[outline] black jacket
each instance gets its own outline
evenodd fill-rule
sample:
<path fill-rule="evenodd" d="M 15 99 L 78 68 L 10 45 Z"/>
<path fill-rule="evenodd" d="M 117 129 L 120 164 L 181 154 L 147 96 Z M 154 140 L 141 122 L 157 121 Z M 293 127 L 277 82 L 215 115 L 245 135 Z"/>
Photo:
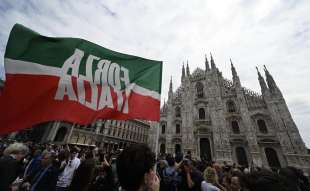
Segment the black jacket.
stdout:
<path fill-rule="evenodd" d="M 10 190 L 10 186 L 15 179 L 17 178 L 19 171 L 21 167 L 21 162 L 20 164 L 17 160 L 10 156 L 2 156 L 0 159 L 0 190 L 3 191 L 8 191 Z"/>
<path fill-rule="evenodd" d="M 55 191 L 59 172 L 58 168 L 54 166 L 51 166 L 42 177 L 38 182 L 34 190 L 37 191 Z M 43 173 L 41 172 L 45 169 L 41 169 L 35 174 L 33 178 L 30 182 L 33 187 L 36 181 L 34 177 L 38 176 L 38 177 L 40 176 L 36 174 L 38 174 Z"/>

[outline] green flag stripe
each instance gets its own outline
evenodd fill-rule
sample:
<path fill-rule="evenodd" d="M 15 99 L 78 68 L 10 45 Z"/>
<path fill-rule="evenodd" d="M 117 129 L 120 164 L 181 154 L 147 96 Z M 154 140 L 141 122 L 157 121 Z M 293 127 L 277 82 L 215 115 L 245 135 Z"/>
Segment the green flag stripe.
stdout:
<path fill-rule="evenodd" d="M 158 61 L 150 60 L 130 55 L 119 53 L 105 48 L 85 40 L 74 38 L 59 38 L 45 37 L 21 25 L 17 24 L 12 29 L 6 49 L 5 57 L 7 58 L 32 62 L 54 67 L 62 67 L 66 59 L 68 59 L 74 52 L 77 47 L 85 53 L 81 63 L 85 63 L 88 55 L 93 55 L 98 57 L 101 59 L 106 59 L 116 63 L 128 69 L 130 82 L 138 85 L 144 88 L 161 93 L 161 84 L 162 62 Z M 79 68 L 81 74 L 85 74 L 85 64 L 81 64 L 80 69 Z M 96 67 L 94 63 L 93 68 L 93 74 Z"/>

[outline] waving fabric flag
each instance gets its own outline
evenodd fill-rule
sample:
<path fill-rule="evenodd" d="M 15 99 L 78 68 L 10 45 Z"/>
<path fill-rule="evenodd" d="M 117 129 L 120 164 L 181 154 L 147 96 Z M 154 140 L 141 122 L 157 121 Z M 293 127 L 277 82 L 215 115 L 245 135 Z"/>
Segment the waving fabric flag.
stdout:
<path fill-rule="evenodd" d="M 124 54 L 109 50 L 85 40 L 74 38 L 52 38 L 43 36 L 16 23 L 11 32 L 6 49 L 4 63 L 5 63 L 6 79 L 4 90 L 0 98 L 0 132 L 5 133 L 27 128 L 39 123 L 57 120 L 83 124 L 87 124 L 99 118 L 104 119 L 117 119 L 121 120 L 132 119 L 141 119 L 159 121 L 162 68 L 162 62 Z"/>

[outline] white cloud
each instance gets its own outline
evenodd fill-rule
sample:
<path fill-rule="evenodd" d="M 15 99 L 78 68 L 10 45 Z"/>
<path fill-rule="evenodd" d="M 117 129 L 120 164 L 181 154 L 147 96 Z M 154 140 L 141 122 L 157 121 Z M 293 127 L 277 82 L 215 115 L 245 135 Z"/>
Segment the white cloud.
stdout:
<path fill-rule="evenodd" d="M 29 1 L 9 0 L 0 2 L 0 57 L 1 55 L 0 65 L 3 66 L 3 54 L 10 30 L 15 23 L 21 23 L 45 35 L 54 36 L 61 36 L 80 37 L 114 50 L 153 59 L 164 60 L 164 65 L 162 98 L 166 97 L 170 78 L 172 74 L 175 89 L 180 83 L 180 79 L 182 62 L 188 60 L 192 71 L 197 67 L 204 67 L 204 54 L 212 51 L 217 65 L 223 73 L 226 78 L 230 77 L 229 57 L 232 59 L 239 74 L 243 85 L 256 91 L 260 90 L 256 75 L 255 66 L 261 67 L 265 64 L 269 68 L 285 97 L 305 142 L 310 148 L 309 110 L 304 111 L 301 107 L 295 107 L 295 100 L 299 100 L 303 103 L 310 105 L 309 94 L 310 69 L 308 66 L 310 58 L 310 19 L 309 15 L 310 7 L 310 1 L 306 0 L 263 0 L 259 1 L 249 0 L 223 0 L 163 1 L 118 1 L 112 0 L 101 3 L 97 1 L 45 1 L 35 0 Z"/>

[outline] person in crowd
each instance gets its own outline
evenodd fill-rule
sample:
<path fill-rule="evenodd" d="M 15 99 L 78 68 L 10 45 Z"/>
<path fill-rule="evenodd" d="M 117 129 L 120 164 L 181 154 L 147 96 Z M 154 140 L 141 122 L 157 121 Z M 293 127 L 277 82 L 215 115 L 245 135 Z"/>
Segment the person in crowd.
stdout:
<path fill-rule="evenodd" d="M 156 160 L 155 159 L 155 155 L 147 145 L 143 144 L 135 144 L 127 148 L 118 156 L 116 164 L 117 164 L 117 172 L 120 184 L 123 190 L 128 191 L 142 191 L 146 190 L 153 191 L 159 191 L 160 186 L 160 182 L 158 178 L 154 169 Z"/>
<path fill-rule="evenodd" d="M 77 191 L 75 190 L 84 191 L 88 191 L 90 186 L 91 180 L 93 179 L 95 168 L 96 163 L 94 159 L 93 154 L 91 151 L 89 151 L 85 153 L 85 160 L 81 162 L 75 173 L 69 189 L 71 191 Z"/>
<path fill-rule="evenodd" d="M 58 178 L 57 184 L 56 191 L 66 191 L 68 190 L 73 178 L 75 172 L 78 167 L 79 167 L 80 163 L 80 159 L 78 158 L 77 157 L 77 150 L 73 148 L 70 152 L 71 152 L 70 154 L 69 161 L 64 164 L 65 166 L 64 170 L 60 174 Z"/>
<path fill-rule="evenodd" d="M 202 191 L 218 191 L 223 190 L 221 191 L 226 191 L 226 189 L 218 183 L 218 177 L 215 169 L 209 166 L 209 167 L 206 168 L 204 172 L 204 180 L 201 185 L 201 187 Z"/>
<path fill-rule="evenodd" d="M 203 181 L 203 177 L 202 173 L 197 170 L 192 164 L 190 160 L 184 159 L 180 165 L 179 166 L 180 174 L 179 172 L 180 183 L 178 186 L 178 190 L 181 191 L 200 191 L 201 189 L 201 182 Z"/>
<path fill-rule="evenodd" d="M 221 184 L 222 184 L 223 179 L 224 175 L 222 166 L 218 163 L 214 163 L 213 166 L 213 167 L 216 171 L 217 176 L 218 180 L 218 183 Z"/>
<path fill-rule="evenodd" d="M 301 191 L 310 191 L 310 184 L 308 179 L 304 175 L 302 171 L 294 167 L 284 167 L 286 168 L 281 168 L 279 171 L 279 175 L 284 178 L 287 183 L 288 181 L 293 190 L 294 189 Z"/>
<path fill-rule="evenodd" d="M 55 167 L 56 165 L 59 169 L 59 173 L 61 173 L 65 168 L 69 160 L 70 154 L 69 150 L 63 149 L 61 148 L 58 152 L 57 159 L 56 157 L 55 163 Z"/>
<path fill-rule="evenodd" d="M 229 173 L 225 173 L 223 177 L 222 184 L 226 190 L 227 191 L 231 191 L 230 187 L 231 183 L 231 175 Z"/>
<path fill-rule="evenodd" d="M 173 156 L 172 155 L 168 155 L 166 159 L 167 159 L 168 166 L 167 167 L 163 169 L 162 173 L 161 182 L 161 186 L 160 190 L 163 191 L 175 191 L 177 190 L 177 186 L 179 183 L 178 174 L 175 165 L 175 160 Z"/>
<path fill-rule="evenodd" d="M 299 191 L 291 187 L 290 182 L 288 182 L 276 173 L 272 172 L 273 171 L 261 169 L 260 171 L 255 171 L 243 177 L 243 180 L 246 188 L 250 191 Z M 233 187 L 238 187 L 233 185 L 236 183 L 231 183 Z M 232 180 L 233 182 L 233 178 L 232 176 Z"/>
<path fill-rule="evenodd" d="M 41 168 L 37 172 L 33 172 L 33 174 L 31 174 L 23 181 L 25 181 L 22 186 L 23 190 L 38 191 L 55 191 L 56 187 L 56 184 L 58 176 L 58 168 L 53 165 L 53 161 L 55 160 L 55 153 L 46 150 L 42 152 L 41 163 Z"/>
<path fill-rule="evenodd" d="M 232 191 L 242 191 L 240 180 L 239 176 L 232 176 L 231 179 L 231 188 L 230 186 L 231 190 Z"/>
<path fill-rule="evenodd" d="M 157 169 L 157 173 L 159 176 L 160 180 L 163 180 L 164 177 L 162 176 L 164 176 L 163 173 L 164 170 L 168 165 L 167 161 L 163 159 L 162 159 L 157 162 L 157 166 L 156 171 Z M 162 185 L 163 183 L 163 181 L 160 181 L 161 186 L 160 187 L 161 189 L 159 190 L 165 190 L 164 186 Z"/>
<path fill-rule="evenodd" d="M 24 172 L 23 178 L 26 179 L 26 177 L 30 175 L 31 174 L 33 174 L 39 170 L 41 166 L 41 155 L 42 151 L 40 149 L 36 149 L 33 154 L 33 155 L 28 164 L 27 164 L 25 169 Z"/>
<path fill-rule="evenodd" d="M 114 190 L 118 188 L 117 185 L 114 184 L 114 177 L 112 172 L 112 168 L 110 164 L 108 163 L 106 158 L 104 157 L 106 156 L 102 156 L 103 160 L 97 171 L 97 175 L 94 180 L 91 187 L 90 191 L 97 191 Z"/>
<path fill-rule="evenodd" d="M 15 143 L 10 145 L 3 151 L 3 155 L 0 159 L 0 190 L 2 191 L 6 191 L 10 190 L 10 186 L 17 177 L 19 172 L 20 172 L 22 165 L 21 160 L 28 154 L 29 150 L 29 148 L 25 145 L 21 143 Z"/>

